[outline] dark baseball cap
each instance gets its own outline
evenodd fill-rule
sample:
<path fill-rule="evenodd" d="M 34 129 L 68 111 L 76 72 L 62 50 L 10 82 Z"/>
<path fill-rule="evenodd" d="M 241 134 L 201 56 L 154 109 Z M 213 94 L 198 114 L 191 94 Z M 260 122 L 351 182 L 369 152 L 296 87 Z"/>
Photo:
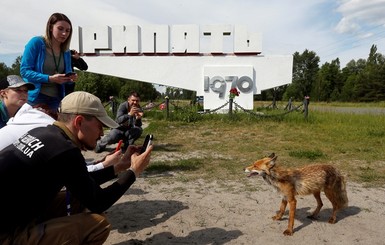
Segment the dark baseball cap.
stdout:
<path fill-rule="evenodd" d="M 35 85 L 34 84 L 29 82 L 25 82 L 20 76 L 16 75 L 9 75 L 5 78 L 3 78 L 0 82 L 0 90 L 8 88 L 18 88 L 25 85 L 27 86 L 28 90 L 32 90 L 35 89 Z"/>

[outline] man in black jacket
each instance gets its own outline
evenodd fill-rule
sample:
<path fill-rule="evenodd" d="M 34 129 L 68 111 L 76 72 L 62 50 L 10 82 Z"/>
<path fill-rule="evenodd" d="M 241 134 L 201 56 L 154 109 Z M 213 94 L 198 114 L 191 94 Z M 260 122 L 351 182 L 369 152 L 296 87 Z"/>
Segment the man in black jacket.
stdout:
<path fill-rule="evenodd" d="M 126 101 L 120 104 L 117 112 L 116 121 L 119 125 L 119 127 L 111 129 L 108 135 L 104 136 L 102 139 L 97 142 L 97 146 L 95 148 L 95 152 L 99 153 L 105 150 L 107 145 L 116 143 L 120 140 L 123 140 L 124 144 L 123 149 L 127 149 L 128 145 L 133 145 L 136 139 L 140 137 L 143 131 L 142 127 L 142 123 L 143 111 L 139 104 L 140 102 L 140 95 L 136 92 L 131 92 Z"/>
<path fill-rule="evenodd" d="M 114 129 L 118 124 L 109 118 L 100 100 L 95 96 L 86 92 L 74 92 L 64 98 L 59 109 L 59 119 L 52 125 L 33 129 L 25 134 L 12 144 L 0 151 L 0 193 L 1 197 L 0 208 L 3 212 L 0 222 L 0 245 L 15 244 L 103 244 L 109 235 L 110 225 L 102 213 L 110 207 L 123 195 L 149 163 L 152 147 L 148 148 L 143 154 L 138 155 L 139 147 L 130 146 L 122 157 L 121 162 L 108 168 L 98 171 L 92 176 L 87 170 L 81 150 L 93 150 L 97 141 L 103 134 L 103 125 Z M 63 210 L 55 208 L 63 206 L 56 204 L 65 203 L 69 195 L 61 195 L 61 191 L 64 186 L 78 204 L 68 216 L 62 216 Z M 101 183 L 117 177 L 116 181 L 104 188 L 100 187 Z"/>

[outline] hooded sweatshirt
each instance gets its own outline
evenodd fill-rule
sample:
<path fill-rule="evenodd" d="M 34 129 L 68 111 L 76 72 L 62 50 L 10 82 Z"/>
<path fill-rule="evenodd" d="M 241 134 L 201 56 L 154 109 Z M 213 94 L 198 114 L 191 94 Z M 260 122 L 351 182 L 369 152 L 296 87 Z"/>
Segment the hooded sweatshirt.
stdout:
<path fill-rule="evenodd" d="M 25 103 L 18 111 L 15 116 L 9 119 L 6 126 L 0 129 L 0 151 L 7 146 L 18 140 L 19 138 L 32 129 L 39 127 L 45 127 L 52 124 L 56 121 L 47 114 L 41 110 L 36 108 L 31 107 L 29 104 Z M 104 167 L 102 161 L 101 163 L 87 165 L 88 171 L 91 172 L 105 168 Z"/>
<path fill-rule="evenodd" d="M 30 130 L 34 128 L 41 127 L 45 127 L 52 124 L 55 120 L 51 117 L 42 111 L 38 109 L 33 108 L 28 104 L 26 103 L 19 109 L 15 116 L 9 119 L 6 126 L 0 129 L 0 150 L 11 144 L 24 134 Z"/>

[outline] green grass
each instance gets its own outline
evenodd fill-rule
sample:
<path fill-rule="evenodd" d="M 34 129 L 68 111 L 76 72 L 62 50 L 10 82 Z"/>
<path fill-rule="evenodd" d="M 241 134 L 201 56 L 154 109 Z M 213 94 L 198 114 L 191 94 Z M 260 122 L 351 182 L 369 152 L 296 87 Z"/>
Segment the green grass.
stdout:
<path fill-rule="evenodd" d="M 340 114 L 329 112 L 310 111 L 309 116 L 305 121 L 303 114 L 299 112 L 294 112 L 281 117 L 262 118 L 246 113 L 235 113 L 231 115 L 197 115 L 190 112 L 186 114 L 180 113 L 171 119 L 159 116 L 159 112 L 150 112 L 146 117 L 150 124 L 145 130 L 144 134 L 151 133 L 155 134 L 153 157 L 151 164 L 147 171 L 149 174 L 156 173 L 177 172 L 180 180 L 187 181 L 199 178 L 220 181 L 246 179 L 242 169 L 257 160 L 274 152 L 278 157 L 278 163 L 287 167 L 298 167 L 314 163 L 331 164 L 335 166 L 348 176 L 348 181 L 354 181 L 373 186 L 385 185 L 385 115 L 368 115 Z M 155 160 L 165 155 L 172 155 L 164 160 Z M 277 110 L 265 113 L 282 113 Z"/>

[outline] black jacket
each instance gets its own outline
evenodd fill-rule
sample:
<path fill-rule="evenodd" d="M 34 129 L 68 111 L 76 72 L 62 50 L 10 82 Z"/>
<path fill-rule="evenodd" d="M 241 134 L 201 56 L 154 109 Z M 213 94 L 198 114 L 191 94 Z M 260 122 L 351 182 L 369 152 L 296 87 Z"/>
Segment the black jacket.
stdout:
<path fill-rule="evenodd" d="M 19 227 L 23 227 L 29 223 L 43 217 L 46 209 L 61 189 L 65 186 L 77 200 L 92 212 L 99 213 L 103 212 L 115 203 L 135 181 L 135 174 L 129 170 L 120 175 L 114 183 L 104 188 L 99 187 L 101 182 L 115 177 L 113 169 L 107 168 L 102 172 L 96 171 L 94 175 L 88 172 L 85 164 L 85 160 L 80 149 L 80 145 L 64 125 L 56 123 L 52 125 L 33 129 L 21 137 L 16 142 L 0 151 L 0 193 L 1 197 L 0 208 L 3 212 L 0 219 L 0 233 L 9 233 Z"/>

